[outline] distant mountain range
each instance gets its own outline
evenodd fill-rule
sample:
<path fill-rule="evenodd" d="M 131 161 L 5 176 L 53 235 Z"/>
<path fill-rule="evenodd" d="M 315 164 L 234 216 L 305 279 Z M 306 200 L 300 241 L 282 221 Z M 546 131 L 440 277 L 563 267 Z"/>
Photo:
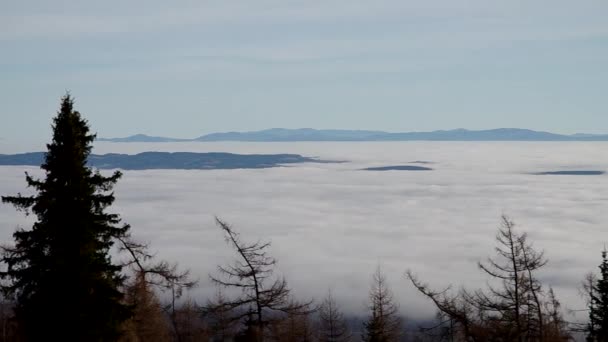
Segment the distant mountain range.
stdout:
<path fill-rule="evenodd" d="M 123 142 L 174 142 L 187 141 L 191 141 L 194 139 L 178 139 L 163 137 L 150 136 L 142 134 L 138 134 L 127 137 L 121 138 L 101 138 L 96 140 L 100 141 Z"/>
<path fill-rule="evenodd" d="M 89 155 L 88 165 L 102 169 L 144 170 L 151 169 L 202 169 L 206 170 L 217 169 L 255 169 L 276 167 L 291 164 L 311 162 L 322 163 L 328 162 L 314 158 L 310 158 L 295 154 L 270 154 L 266 155 L 258 154 L 207 153 L 176 152 L 172 153 L 166 152 L 145 152 L 134 155 L 119 154 Z M 22 154 L 4 155 L 0 154 L 0 165 L 40 166 L 44 160 L 45 152 L 32 152 Z"/>
<path fill-rule="evenodd" d="M 285 142 L 308 141 L 608 141 L 608 134 L 585 134 L 581 133 L 570 135 L 565 135 L 533 130 L 512 128 L 503 128 L 487 130 L 468 130 L 464 129 L 442 130 L 427 132 L 411 132 L 395 133 L 380 131 L 352 130 L 320 130 L 308 128 L 296 129 L 274 128 L 260 131 L 212 133 L 192 139 L 179 139 L 144 135 L 140 134 L 122 138 L 100 138 L 99 141 L 120 142 L 192 142 L 233 141 L 256 142 Z"/>

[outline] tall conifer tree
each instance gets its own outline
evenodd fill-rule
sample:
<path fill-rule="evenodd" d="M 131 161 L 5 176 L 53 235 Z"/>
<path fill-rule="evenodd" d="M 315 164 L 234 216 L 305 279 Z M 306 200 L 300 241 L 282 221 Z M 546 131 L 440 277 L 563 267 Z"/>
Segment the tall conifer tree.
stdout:
<path fill-rule="evenodd" d="M 115 237 L 126 237 L 130 226 L 121 223 L 118 215 L 105 212 L 114 200 L 112 188 L 122 174 L 118 171 L 106 178 L 86 165 L 96 135 L 90 133 L 88 124 L 73 107 L 73 98 L 68 94 L 62 98 L 61 108 L 53 121 L 53 137 L 41 167 L 45 174 L 44 179 L 36 179 L 26 173 L 27 185 L 35 190 L 34 196 L 14 196 L 2 197 L 2 201 L 13 205 L 27 214 L 33 213 L 38 218 L 31 229 L 18 229 L 13 235 L 15 242 L 14 247 L 4 248 L 1 260 L 6 266 L 1 274 L 4 292 L 16 301 L 16 319 L 27 341 L 112 341 L 118 338 L 122 324 L 130 315 L 130 308 L 122 303 L 122 294 L 119 288 L 122 284 L 121 266 L 112 263 L 109 253 Z"/>
<path fill-rule="evenodd" d="M 605 249 L 602 253 L 602 262 L 599 267 L 600 269 L 600 277 L 598 278 L 590 292 L 590 304 L 589 311 L 590 315 L 589 332 L 587 339 L 588 341 L 599 342 L 608 342 L 608 259 L 607 252 Z"/>

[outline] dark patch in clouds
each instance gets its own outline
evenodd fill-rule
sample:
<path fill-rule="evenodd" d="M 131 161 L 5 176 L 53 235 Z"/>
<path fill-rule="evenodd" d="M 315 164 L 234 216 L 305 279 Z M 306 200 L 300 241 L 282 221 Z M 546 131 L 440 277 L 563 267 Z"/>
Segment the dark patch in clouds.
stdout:
<path fill-rule="evenodd" d="M 563 175 L 584 176 L 599 175 L 603 175 L 607 172 L 604 171 L 596 170 L 562 170 L 558 171 L 549 171 L 532 173 L 535 175 Z"/>
<path fill-rule="evenodd" d="M 433 170 L 432 168 L 410 165 L 393 165 L 389 166 L 371 167 L 370 167 L 362 169 L 360 170 L 369 171 L 422 171 L 428 171 Z"/>

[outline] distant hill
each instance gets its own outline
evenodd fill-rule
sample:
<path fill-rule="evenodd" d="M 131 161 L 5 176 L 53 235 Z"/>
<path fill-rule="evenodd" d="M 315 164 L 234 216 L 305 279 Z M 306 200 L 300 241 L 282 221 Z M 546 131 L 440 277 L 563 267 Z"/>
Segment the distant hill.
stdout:
<path fill-rule="evenodd" d="M 274 128 L 265 130 L 249 132 L 237 132 L 215 133 L 210 134 L 199 137 L 193 140 L 200 141 L 369 141 L 373 141 L 387 134 L 386 132 L 378 131 L 350 130 L 318 130 L 309 128 L 293 129 Z"/>
<path fill-rule="evenodd" d="M 124 138 L 100 139 L 100 141 L 123 142 L 161 142 L 194 141 L 208 142 L 219 141 L 271 142 L 322 141 L 608 141 L 608 135 L 590 134 L 579 133 L 571 135 L 564 135 L 547 132 L 513 128 L 503 128 L 487 130 L 472 130 L 460 129 L 425 132 L 413 132 L 393 133 L 381 131 L 353 130 L 320 130 L 308 128 L 293 129 L 274 128 L 260 131 L 211 133 L 192 139 L 179 139 L 160 137 L 153 137 L 140 134 Z"/>
<path fill-rule="evenodd" d="M 521 129 L 502 128 L 502 129 L 483 130 L 475 131 L 463 129 L 447 130 L 428 132 L 389 133 L 385 136 L 385 140 L 399 141 L 402 140 L 416 140 L 439 141 L 567 141 L 575 139 L 570 136 L 555 134 L 546 132 Z"/>
<path fill-rule="evenodd" d="M 171 142 L 190 141 L 190 139 L 180 139 L 170 138 L 164 137 L 150 136 L 143 134 L 137 134 L 132 136 L 121 138 L 101 138 L 97 139 L 98 141 L 119 142 Z"/>
<path fill-rule="evenodd" d="M 120 154 L 89 155 L 88 165 L 102 169 L 142 170 L 149 169 L 253 169 L 276 167 L 289 164 L 312 162 L 326 162 L 314 158 L 310 158 L 295 154 L 270 154 L 266 155 L 256 154 L 245 155 L 241 154 L 223 153 L 159 152 L 145 152 L 134 155 Z M 44 159 L 45 152 L 34 152 L 25 154 L 0 155 L 0 165 L 18 165 L 37 166 L 41 165 Z"/>

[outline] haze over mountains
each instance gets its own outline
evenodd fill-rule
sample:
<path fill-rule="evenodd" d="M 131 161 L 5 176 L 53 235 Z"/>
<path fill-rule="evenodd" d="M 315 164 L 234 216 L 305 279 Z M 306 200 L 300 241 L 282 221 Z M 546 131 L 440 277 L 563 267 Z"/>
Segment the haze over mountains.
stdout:
<path fill-rule="evenodd" d="M 442 130 L 427 132 L 399 132 L 395 133 L 382 131 L 356 130 L 320 130 L 309 128 L 295 129 L 274 128 L 259 131 L 241 132 L 229 132 L 213 133 L 190 139 L 179 139 L 166 137 L 150 136 L 141 134 L 120 138 L 100 138 L 99 141 L 120 142 L 165 142 L 198 141 L 204 142 L 217 141 L 279 142 L 312 141 L 608 141 L 608 134 L 589 134 L 579 133 L 571 135 L 556 134 L 548 132 L 514 128 L 503 128 L 487 130 L 470 130 L 464 129 Z"/>

